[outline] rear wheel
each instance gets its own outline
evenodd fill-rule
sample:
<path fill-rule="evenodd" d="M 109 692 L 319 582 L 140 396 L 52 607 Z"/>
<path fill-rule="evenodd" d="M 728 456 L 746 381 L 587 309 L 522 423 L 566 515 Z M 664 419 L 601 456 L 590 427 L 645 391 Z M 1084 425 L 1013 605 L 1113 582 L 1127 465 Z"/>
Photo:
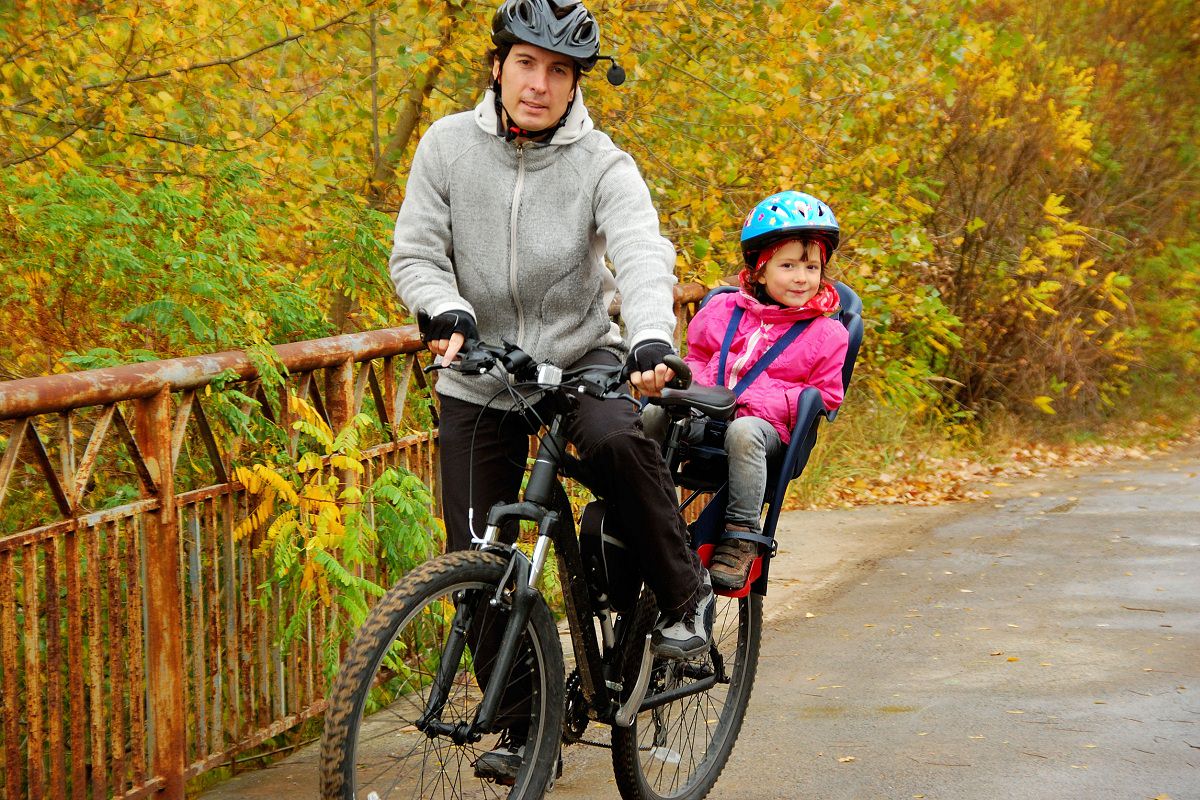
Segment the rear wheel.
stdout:
<path fill-rule="evenodd" d="M 557 760 L 563 709 L 563 658 L 555 626 L 547 605 L 538 597 L 520 641 L 517 663 L 511 671 L 498 722 L 506 727 L 527 732 L 524 757 L 512 787 L 476 777 L 474 765 L 479 757 L 496 746 L 499 731 L 474 742 L 446 734 L 427 734 L 423 720 L 439 674 L 446 680 L 445 701 L 438 716 L 445 730 L 462 722 L 461 732 L 471 724 L 484 694 L 478 675 L 489 676 L 495 648 L 479 642 L 496 642 L 509 613 L 508 592 L 498 607 L 491 602 L 506 574 L 507 560 L 493 552 L 463 551 L 439 557 L 410 572 L 376 604 L 347 653 L 330 697 L 321 749 L 322 797 L 328 800 L 403 798 L 503 798 L 534 800 L 543 796 Z M 456 620 L 468 643 L 454 663 L 441 663 Z"/>
<path fill-rule="evenodd" d="M 698 800 L 708 794 L 728 760 L 742 724 L 755 676 L 761 638 L 762 598 L 754 593 L 739 599 L 717 596 L 712 647 L 702 656 L 688 660 L 656 659 L 643 708 L 629 728 L 612 728 L 614 774 L 623 800 Z M 653 625 L 657 612 L 645 596 L 639 603 L 637 629 L 643 633 L 632 641 L 640 641 Z M 626 674 L 631 681 L 639 666 L 632 657 L 626 661 Z"/>

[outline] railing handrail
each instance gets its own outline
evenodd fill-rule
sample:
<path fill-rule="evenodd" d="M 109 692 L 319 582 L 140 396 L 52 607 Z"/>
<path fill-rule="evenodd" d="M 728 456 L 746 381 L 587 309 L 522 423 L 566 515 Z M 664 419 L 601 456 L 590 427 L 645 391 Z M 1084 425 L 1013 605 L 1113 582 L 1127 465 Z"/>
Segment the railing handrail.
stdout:
<path fill-rule="evenodd" d="M 257 377 L 257 368 L 245 352 L 238 350 L 0 382 L 0 421 L 151 397 L 166 388 L 173 392 L 200 388 L 210 383 L 218 376 L 232 370 L 241 381 Z M 281 363 L 289 372 L 301 372 L 333 366 L 351 360 L 358 362 L 391 355 L 415 352 L 423 347 L 415 324 L 273 346 Z M 700 284 L 688 283 L 674 287 L 675 302 L 680 305 L 697 302 L 708 290 Z"/>
<path fill-rule="evenodd" d="M 0 420 L 66 411 L 77 408 L 151 397 L 166 388 L 173 392 L 201 388 L 231 369 L 241 381 L 257 377 L 258 369 L 244 350 L 216 353 L 0 382 Z M 423 347 L 415 324 L 400 327 L 374 330 L 273 346 L 281 364 L 292 373 L 334 366 L 349 360 L 359 362 L 396 354 L 416 352 Z"/>

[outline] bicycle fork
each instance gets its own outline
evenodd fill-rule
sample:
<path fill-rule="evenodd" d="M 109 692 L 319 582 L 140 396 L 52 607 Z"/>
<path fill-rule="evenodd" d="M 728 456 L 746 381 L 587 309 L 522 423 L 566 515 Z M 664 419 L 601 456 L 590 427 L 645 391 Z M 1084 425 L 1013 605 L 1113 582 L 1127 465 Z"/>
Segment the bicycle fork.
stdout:
<path fill-rule="evenodd" d="M 550 545 L 549 533 L 559 521 L 558 513 L 528 499 L 522 502 L 496 506 L 490 511 L 485 536 L 474 543 L 486 549 L 496 547 L 500 527 L 509 520 L 529 520 L 539 523 L 539 535 L 532 560 L 515 547 L 504 547 L 509 566 L 486 605 L 493 609 L 508 609 L 507 618 L 483 699 L 472 722 L 446 723 L 440 719 L 447 701 L 467 644 L 472 623 L 481 606 L 464 595 L 458 598 L 454 617 L 426 708 L 415 726 L 429 737 L 447 736 L 459 745 L 478 742 L 484 734 L 491 732 L 518 653 L 520 637 L 525 630 L 534 604 L 540 597 L 538 585 Z"/>

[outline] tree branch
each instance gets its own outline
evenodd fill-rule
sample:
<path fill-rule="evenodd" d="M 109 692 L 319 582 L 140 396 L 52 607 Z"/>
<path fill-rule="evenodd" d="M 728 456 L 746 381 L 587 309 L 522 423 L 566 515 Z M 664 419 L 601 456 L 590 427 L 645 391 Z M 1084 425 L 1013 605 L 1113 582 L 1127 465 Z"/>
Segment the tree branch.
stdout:
<path fill-rule="evenodd" d="M 229 66 L 285 44 L 328 29 L 344 23 L 363 9 L 356 9 L 310 30 L 288 35 L 262 45 L 239 55 L 192 64 L 182 67 L 175 67 L 101 82 L 84 86 L 83 91 L 96 91 L 116 85 L 123 85 L 157 79 L 180 73 L 195 71 L 222 66 Z M 9 106 L 9 110 L 15 110 L 35 100 L 29 96 Z M 364 7 L 372 6 L 377 0 L 366 0 Z"/>
<path fill-rule="evenodd" d="M 18 158 L 10 158 L 6 159 L 0 163 L 0 167 L 10 167 L 38 159 L 57 147 L 82 129 L 82 124 L 75 127 L 59 137 L 55 141 L 32 153 Z"/>
<path fill-rule="evenodd" d="M 395 125 L 381 153 L 374 159 L 366 194 L 366 198 L 370 207 L 378 210 L 384 208 L 387 188 L 393 182 L 396 165 L 403 154 L 416 128 L 426 101 L 436 84 L 443 67 L 442 60 L 439 55 L 432 57 L 429 67 L 419 79 L 413 81 L 408 90 L 404 105 L 399 111 Z M 448 47 L 452 37 L 453 25 L 445 25 L 439 43 L 438 53 Z"/>

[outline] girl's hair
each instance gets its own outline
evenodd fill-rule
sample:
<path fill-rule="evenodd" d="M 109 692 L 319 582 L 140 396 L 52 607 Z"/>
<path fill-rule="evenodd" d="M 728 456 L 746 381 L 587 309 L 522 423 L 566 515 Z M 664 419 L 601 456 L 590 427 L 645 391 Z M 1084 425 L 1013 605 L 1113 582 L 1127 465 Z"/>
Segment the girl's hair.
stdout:
<path fill-rule="evenodd" d="M 775 253 L 788 243 L 794 241 L 799 241 L 805 245 L 805 255 L 807 255 L 809 246 L 816 245 L 818 249 L 821 266 L 821 279 L 825 280 L 826 268 L 829 258 L 828 243 L 820 237 L 806 236 L 798 236 L 777 241 L 768 246 L 759 254 L 756 265 L 752 268 L 746 268 L 742 269 L 739 276 L 741 285 L 745 291 L 753 296 L 758 296 L 759 280 L 765 272 L 766 266 Z"/>

